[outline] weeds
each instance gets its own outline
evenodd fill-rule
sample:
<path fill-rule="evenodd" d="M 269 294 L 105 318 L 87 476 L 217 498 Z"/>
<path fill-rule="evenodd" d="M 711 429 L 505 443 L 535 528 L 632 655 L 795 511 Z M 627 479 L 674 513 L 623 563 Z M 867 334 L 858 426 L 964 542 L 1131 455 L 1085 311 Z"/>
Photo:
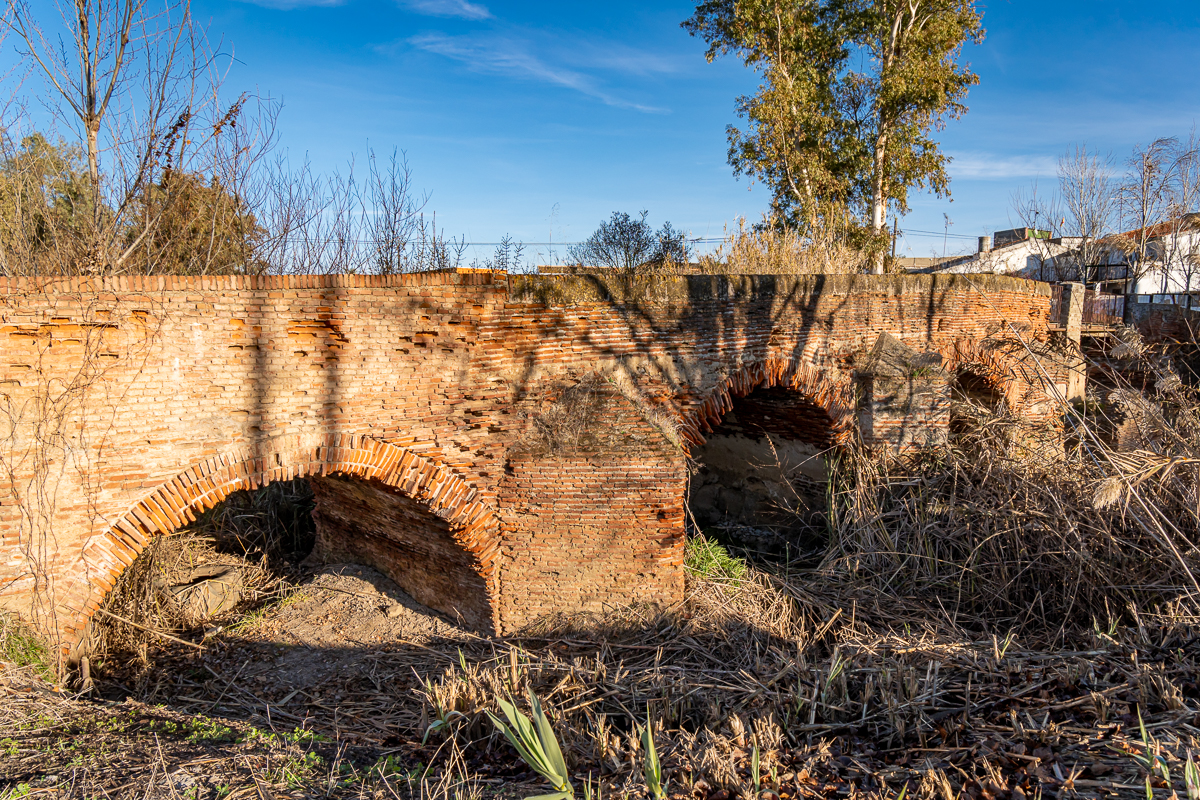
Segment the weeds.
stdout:
<path fill-rule="evenodd" d="M 0 662 L 8 662 L 20 668 L 28 668 L 44 680 L 53 680 L 55 673 L 53 661 L 45 644 L 30 627 L 13 614 L 0 612 Z"/>
<path fill-rule="evenodd" d="M 555 793 L 541 796 L 536 800 L 568 800 L 574 797 L 574 788 L 569 779 L 569 773 L 558 742 L 536 695 L 530 689 L 528 696 L 533 716 L 532 722 L 510 700 L 496 699 L 507 720 L 507 724 L 488 710 L 488 716 L 496 727 L 512 745 L 526 764 L 549 782 Z"/>
<path fill-rule="evenodd" d="M 662 766 L 658 756 L 654 741 L 653 726 L 648 715 L 645 727 L 641 729 L 640 739 L 644 753 L 643 773 L 647 790 L 652 800 L 665 800 L 666 794 Z"/>
<path fill-rule="evenodd" d="M 702 533 L 688 539 L 685 552 L 685 567 L 693 575 L 708 581 L 727 582 L 734 587 L 740 585 L 747 575 L 746 562 L 742 559 L 731 555 L 723 545 L 706 537 Z"/>
<path fill-rule="evenodd" d="M 565 388 L 554 402 L 550 404 L 539 414 L 530 417 L 529 424 L 521 446 L 530 452 L 539 455 L 558 455 L 588 446 L 602 432 L 599 422 L 608 399 L 602 379 L 597 374 L 591 374 L 572 386 Z"/>

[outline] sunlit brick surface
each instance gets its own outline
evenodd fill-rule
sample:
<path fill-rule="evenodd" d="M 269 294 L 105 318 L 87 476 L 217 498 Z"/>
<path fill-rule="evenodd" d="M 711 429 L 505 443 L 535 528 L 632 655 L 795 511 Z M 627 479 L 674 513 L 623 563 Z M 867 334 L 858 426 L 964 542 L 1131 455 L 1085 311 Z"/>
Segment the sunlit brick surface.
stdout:
<path fill-rule="evenodd" d="M 731 400 L 763 385 L 801 392 L 833 441 L 852 435 L 855 412 L 850 376 L 855 360 L 886 330 L 916 350 L 938 349 L 951 371 L 964 365 L 987 372 L 1016 409 L 1043 416 L 1053 412 L 1035 375 L 984 344 L 989 335 L 1017 332 L 1030 341 L 1046 341 L 1049 288 L 1032 282 L 989 276 L 692 277 L 654 280 L 631 290 L 597 276 L 509 276 L 501 273 L 465 272 L 384 277 L 144 278 L 48 281 L 0 279 L 0 604 L 27 615 L 71 646 L 122 570 L 154 535 L 172 532 L 235 490 L 308 475 L 351 477 L 411 502 L 378 501 L 378 515 L 423 509 L 440 519 L 440 545 L 462 549 L 442 576 L 404 556 L 410 573 L 428 572 L 430 593 L 467 585 L 479 597 L 465 606 L 477 625 L 511 631 L 548 613 L 592 610 L 627 602 L 673 603 L 683 592 L 684 450 L 717 424 Z M 539 434 L 566 391 L 591 375 L 598 387 L 581 435 Z M 389 536 L 365 514 L 356 518 L 364 542 Z M 341 485 L 321 502 L 372 503 Z M 354 555 L 354 536 L 347 536 L 342 555 Z"/>

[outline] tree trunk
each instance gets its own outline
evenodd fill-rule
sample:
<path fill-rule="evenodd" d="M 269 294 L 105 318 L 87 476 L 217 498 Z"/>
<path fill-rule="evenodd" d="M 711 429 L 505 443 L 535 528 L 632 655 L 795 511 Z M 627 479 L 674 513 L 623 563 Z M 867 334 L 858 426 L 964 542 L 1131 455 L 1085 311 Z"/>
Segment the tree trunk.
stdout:
<path fill-rule="evenodd" d="M 94 129 L 91 124 L 87 124 L 87 153 L 89 168 L 89 174 L 93 192 L 98 194 L 99 188 L 98 147 L 98 124 Z"/>
<path fill-rule="evenodd" d="M 89 120 L 86 125 L 87 145 L 92 211 L 91 230 L 89 234 L 88 252 L 87 256 L 88 262 L 84 266 L 85 271 L 98 274 L 107 267 L 107 259 L 102 240 L 102 206 L 100 192 L 100 180 L 98 162 L 98 124 L 93 126 Z"/>
<path fill-rule="evenodd" d="M 884 165 L 887 142 L 887 133 L 881 133 L 876 140 L 873 157 L 872 191 L 871 206 L 871 219 L 872 231 L 877 238 L 883 235 L 886 227 L 887 199 L 884 193 Z M 872 274 L 884 274 L 884 249 L 879 249 L 872 257 Z"/>

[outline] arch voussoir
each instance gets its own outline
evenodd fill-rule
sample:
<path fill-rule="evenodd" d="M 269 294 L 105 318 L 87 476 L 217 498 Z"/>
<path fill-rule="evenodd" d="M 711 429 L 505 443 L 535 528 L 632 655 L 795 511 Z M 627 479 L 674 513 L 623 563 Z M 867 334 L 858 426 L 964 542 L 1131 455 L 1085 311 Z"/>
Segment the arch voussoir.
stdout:
<path fill-rule="evenodd" d="M 1058 362 L 1050 357 L 1034 364 L 1040 357 L 1020 343 L 994 339 L 972 340 L 960 339 L 950 343 L 939 350 L 950 370 L 972 372 L 991 384 L 1002 396 L 1009 411 L 1016 413 L 1031 421 L 1044 421 L 1054 417 L 1061 402 L 1053 385 L 1053 377 L 1046 371 L 1055 369 Z"/>
<path fill-rule="evenodd" d="M 729 375 L 704 397 L 686 406 L 680 415 L 679 428 L 682 438 L 693 447 L 703 445 L 707 434 L 711 433 L 733 406 L 734 397 L 744 397 L 758 388 L 786 388 L 802 394 L 825 412 L 834 443 L 841 445 L 848 442 L 854 427 L 853 394 L 849 381 L 798 359 L 769 358 L 742 367 Z"/>

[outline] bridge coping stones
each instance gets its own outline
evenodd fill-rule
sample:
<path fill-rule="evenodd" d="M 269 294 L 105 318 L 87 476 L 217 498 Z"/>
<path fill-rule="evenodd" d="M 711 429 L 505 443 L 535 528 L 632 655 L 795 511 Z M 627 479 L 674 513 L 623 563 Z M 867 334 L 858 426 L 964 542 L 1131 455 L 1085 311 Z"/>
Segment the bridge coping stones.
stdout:
<path fill-rule="evenodd" d="M 635 278 L 632 283 L 618 274 L 522 274 L 488 270 L 459 269 L 384 275 L 154 276 L 142 276 L 0 277 L 0 293 L 111 293 L 191 291 L 270 291 L 312 289 L 392 288 L 418 286 L 507 286 L 511 301 L 562 304 L 633 301 L 674 303 L 742 298 L 748 296 L 819 292 L 833 294 L 872 292 L 899 294 L 914 292 L 949 292 L 974 288 L 982 292 L 1013 291 L 1050 296 L 1052 289 L 1048 283 L 991 274 L 967 275 L 728 275 L 648 276 Z"/>

